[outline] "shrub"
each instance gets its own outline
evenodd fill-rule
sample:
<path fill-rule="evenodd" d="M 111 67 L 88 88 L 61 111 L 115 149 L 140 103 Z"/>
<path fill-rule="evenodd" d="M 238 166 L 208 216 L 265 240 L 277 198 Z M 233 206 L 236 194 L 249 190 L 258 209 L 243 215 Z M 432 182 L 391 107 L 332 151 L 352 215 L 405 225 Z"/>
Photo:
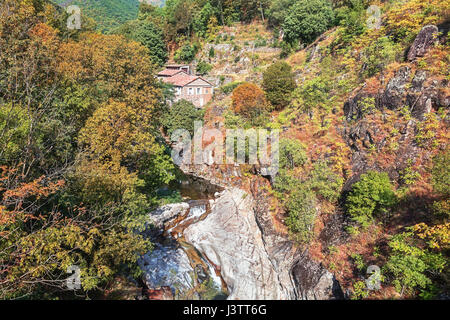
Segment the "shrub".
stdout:
<path fill-rule="evenodd" d="M 450 172 L 449 168 L 450 164 L 450 151 L 448 148 L 446 151 L 439 154 L 433 158 L 432 180 L 433 190 L 438 193 L 447 196 L 450 194 Z"/>
<path fill-rule="evenodd" d="M 327 0 L 299 0 L 289 9 L 282 25 L 283 29 L 285 32 L 285 38 L 287 42 L 293 42 L 297 40 L 300 40 L 305 43 L 309 43 L 315 40 L 315 38 L 327 30 L 332 24 L 334 20 L 334 15 L 331 2 Z"/>
<path fill-rule="evenodd" d="M 264 91 L 262 90 L 256 85 L 252 83 L 243 83 L 238 86 L 233 90 L 232 97 L 232 104 L 234 112 L 250 120 L 256 118 L 261 115 L 267 111 L 267 103 L 265 97 Z"/>
<path fill-rule="evenodd" d="M 401 55 L 401 46 L 395 43 L 388 37 L 380 37 L 368 47 L 364 51 L 363 64 L 364 62 L 364 68 L 362 71 L 362 75 L 366 77 L 370 77 L 374 75 L 382 70 L 388 65 L 393 62 L 400 59 Z"/>
<path fill-rule="evenodd" d="M 427 113 L 423 121 L 419 121 L 416 126 L 416 130 L 415 141 L 419 146 L 426 149 L 435 148 L 437 145 L 436 137 L 437 135 L 437 131 L 439 128 L 439 121 L 435 113 Z"/>
<path fill-rule="evenodd" d="M 287 106 L 291 100 L 292 92 L 296 88 L 296 84 L 294 74 L 290 65 L 283 61 L 279 61 L 271 65 L 267 69 L 263 74 L 263 87 L 266 92 L 266 97 L 277 109 L 281 109 Z"/>
<path fill-rule="evenodd" d="M 238 86 L 242 84 L 242 82 L 237 81 L 233 81 L 235 82 L 232 82 L 222 86 L 220 89 L 224 94 L 229 94 Z M 224 80 L 226 79 L 224 78 L 223 78 Z"/>
<path fill-rule="evenodd" d="M 214 58 L 215 56 L 215 52 L 214 47 L 211 47 L 209 50 L 209 55 L 208 53 L 209 57 L 210 58 Z"/>
<path fill-rule="evenodd" d="M 396 39 L 398 39 L 405 43 L 411 42 L 423 26 L 430 24 L 439 24 L 447 19 L 448 19 L 448 2 L 440 0 L 429 0 L 425 1 L 421 0 L 410 0 L 402 2 L 395 2 L 390 9 L 386 12 L 387 32 L 394 35 Z"/>
<path fill-rule="evenodd" d="M 293 191 L 297 189 L 297 186 L 302 182 L 294 176 L 291 171 L 281 168 L 280 169 L 277 174 L 274 181 L 274 188 L 278 193 L 279 191 L 279 195 L 278 195 L 281 200 L 285 200 L 284 196 L 293 192 Z"/>
<path fill-rule="evenodd" d="M 299 184 L 299 188 L 290 196 L 285 205 L 286 209 L 288 212 L 288 216 L 286 220 L 286 224 L 296 240 L 303 243 L 307 243 L 312 239 L 314 223 L 316 215 L 316 211 L 315 207 L 316 201 L 314 194 L 311 190 Z"/>
<path fill-rule="evenodd" d="M 166 113 L 162 120 L 162 123 L 168 134 L 170 135 L 177 129 L 185 129 L 189 131 L 193 136 L 194 130 L 194 121 L 199 120 L 203 120 L 204 111 L 195 107 L 191 102 L 185 100 L 181 100 L 171 106 L 168 113 Z"/>
<path fill-rule="evenodd" d="M 336 15 L 337 24 L 343 27 L 339 31 L 340 41 L 345 44 L 350 43 L 353 38 L 362 34 L 366 29 L 366 17 L 364 7 L 365 7 L 364 0 L 349 0 L 347 5 L 336 9 L 335 11 Z"/>
<path fill-rule="evenodd" d="M 351 298 L 353 300 L 358 300 L 367 298 L 369 295 L 369 290 L 368 290 L 365 282 L 363 281 L 356 281 L 353 285 L 353 292 Z"/>
<path fill-rule="evenodd" d="M 212 16 L 214 15 L 214 10 L 210 3 L 206 1 L 206 4 L 199 10 L 197 12 L 193 20 L 193 31 L 200 37 L 206 37 L 207 35 L 208 29 L 208 25 Z"/>
<path fill-rule="evenodd" d="M 331 169 L 325 161 L 320 161 L 315 163 L 313 170 L 311 174 L 310 183 L 311 188 L 319 195 L 331 202 L 335 202 L 338 200 L 343 183 L 343 178 L 332 171 Z"/>
<path fill-rule="evenodd" d="M 446 264 L 445 258 L 440 254 L 429 252 L 428 250 L 419 248 L 415 243 L 412 232 L 405 232 L 394 236 L 389 243 L 392 252 L 385 266 L 386 271 L 390 274 L 393 279 L 392 282 L 398 292 L 402 294 L 411 292 L 417 288 L 425 289 L 431 285 L 432 281 L 428 278 L 427 273 L 432 272 L 441 272 L 444 268 Z"/>
<path fill-rule="evenodd" d="M 315 108 L 319 108 L 327 111 L 331 109 L 331 106 L 329 96 L 330 88 L 329 84 L 326 80 L 321 77 L 317 77 L 307 81 L 303 84 L 302 88 L 299 88 L 299 96 L 300 100 L 301 110 L 305 112 L 309 112 Z"/>
<path fill-rule="evenodd" d="M 177 62 L 189 63 L 193 61 L 198 50 L 198 47 L 195 45 L 185 44 L 175 52 L 174 59 Z"/>
<path fill-rule="evenodd" d="M 353 220 L 365 227 L 372 221 L 374 214 L 383 213 L 387 213 L 388 209 L 396 203 L 396 196 L 393 190 L 393 187 L 386 172 L 381 172 L 369 171 L 368 173 L 362 174 L 360 180 L 353 184 L 352 188 L 346 200 L 347 213 L 349 213 Z"/>
<path fill-rule="evenodd" d="M 197 66 L 196 70 L 197 74 L 202 75 L 204 75 L 208 73 L 212 70 L 212 65 L 209 64 L 203 61 L 200 61 Z"/>
<path fill-rule="evenodd" d="M 272 0 L 266 14 L 268 19 L 268 25 L 273 28 L 276 29 L 281 25 L 284 20 L 287 11 L 295 2 L 295 0 Z"/>
<path fill-rule="evenodd" d="M 279 164 L 281 168 L 286 169 L 292 169 L 299 166 L 303 165 L 307 160 L 307 155 L 304 147 L 299 140 L 294 139 L 282 138 L 280 139 L 279 154 Z"/>

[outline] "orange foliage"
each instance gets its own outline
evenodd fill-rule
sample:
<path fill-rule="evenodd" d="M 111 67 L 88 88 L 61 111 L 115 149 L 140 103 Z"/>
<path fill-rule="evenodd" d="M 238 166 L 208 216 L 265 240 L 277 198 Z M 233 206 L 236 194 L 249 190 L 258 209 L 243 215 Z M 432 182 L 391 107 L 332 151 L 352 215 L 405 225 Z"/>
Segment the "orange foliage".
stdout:
<path fill-rule="evenodd" d="M 33 212 L 32 208 L 34 203 L 40 199 L 54 193 L 64 185 L 64 180 L 59 180 L 55 182 L 46 182 L 44 176 L 27 183 L 21 182 L 20 179 L 21 177 L 16 174 L 17 170 L 4 166 L 0 166 L 0 192 L 2 196 L 0 200 L 0 226 L 5 226 L 14 223 L 19 219 L 24 222 L 30 219 L 38 218 Z M 5 236 L 4 233 L 0 233 L 0 235 Z"/>
<path fill-rule="evenodd" d="M 258 114 L 263 110 L 267 109 L 267 103 L 265 97 L 264 91 L 256 85 L 252 83 L 244 83 L 235 88 L 232 94 L 233 108 L 234 112 L 242 115 L 248 118 L 250 118 L 256 114 Z"/>

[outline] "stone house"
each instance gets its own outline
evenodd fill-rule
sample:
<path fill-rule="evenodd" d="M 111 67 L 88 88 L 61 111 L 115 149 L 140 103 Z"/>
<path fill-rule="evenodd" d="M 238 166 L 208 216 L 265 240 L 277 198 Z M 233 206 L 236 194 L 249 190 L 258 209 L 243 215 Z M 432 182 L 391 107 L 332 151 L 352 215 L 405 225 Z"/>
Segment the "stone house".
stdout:
<path fill-rule="evenodd" d="M 212 98 L 214 89 L 212 84 L 204 79 L 200 76 L 190 74 L 192 73 L 189 65 L 172 65 L 166 65 L 166 68 L 158 73 L 157 76 L 162 81 L 173 85 L 175 90 L 175 97 L 174 102 L 184 99 L 193 103 L 196 107 L 201 108 L 209 102 Z"/>

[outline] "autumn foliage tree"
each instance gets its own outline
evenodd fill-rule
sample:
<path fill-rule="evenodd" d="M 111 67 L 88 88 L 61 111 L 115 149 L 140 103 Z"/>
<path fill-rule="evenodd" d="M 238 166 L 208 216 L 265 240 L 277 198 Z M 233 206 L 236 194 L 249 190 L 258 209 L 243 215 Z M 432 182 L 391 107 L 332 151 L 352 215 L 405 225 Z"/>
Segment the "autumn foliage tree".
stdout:
<path fill-rule="evenodd" d="M 0 1 L 0 142 L 2 146 L 0 153 L 0 298 L 32 297 L 37 298 L 57 298 L 66 289 L 67 267 L 77 265 L 81 271 L 82 290 L 77 291 L 78 295 L 101 288 L 121 271 L 137 272 L 137 258 L 152 247 L 137 231 L 143 229 L 145 213 L 152 208 L 159 186 L 173 179 L 173 164 L 159 138 L 159 119 L 165 108 L 162 91 L 154 76 L 155 68 L 147 47 L 118 35 L 102 35 L 91 32 L 78 31 L 76 35 L 54 29 L 58 22 L 50 18 L 51 5 L 45 1 Z"/>
<path fill-rule="evenodd" d="M 270 65 L 267 69 L 263 74 L 263 87 L 266 93 L 267 98 L 276 109 L 281 109 L 287 106 L 291 100 L 292 92 L 296 88 L 296 84 L 294 74 L 290 65 L 285 62 L 280 61 Z"/>
<path fill-rule="evenodd" d="M 243 83 L 234 89 L 232 95 L 232 103 L 233 111 L 249 120 L 255 120 L 259 116 L 263 114 L 267 111 L 267 103 L 264 91 L 255 84 L 251 83 Z"/>

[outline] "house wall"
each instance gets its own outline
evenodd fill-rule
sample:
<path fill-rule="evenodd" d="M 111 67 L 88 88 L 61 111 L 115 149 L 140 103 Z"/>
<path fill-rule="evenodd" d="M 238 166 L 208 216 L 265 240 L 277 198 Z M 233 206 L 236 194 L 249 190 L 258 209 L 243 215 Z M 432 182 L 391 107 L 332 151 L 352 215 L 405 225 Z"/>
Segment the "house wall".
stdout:
<path fill-rule="evenodd" d="M 184 99 L 193 103 L 196 107 L 200 108 L 205 106 L 212 98 L 213 94 L 213 87 L 209 85 L 208 86 L 204 85 L 195 84 L 195 80 L 194 82 L 184 87 L 179 87 L 179 94 L 177 93 L 177 89 L 175 89 L 175 102 Z M 199 94 L 197 90 L 201 90 Z"/>

